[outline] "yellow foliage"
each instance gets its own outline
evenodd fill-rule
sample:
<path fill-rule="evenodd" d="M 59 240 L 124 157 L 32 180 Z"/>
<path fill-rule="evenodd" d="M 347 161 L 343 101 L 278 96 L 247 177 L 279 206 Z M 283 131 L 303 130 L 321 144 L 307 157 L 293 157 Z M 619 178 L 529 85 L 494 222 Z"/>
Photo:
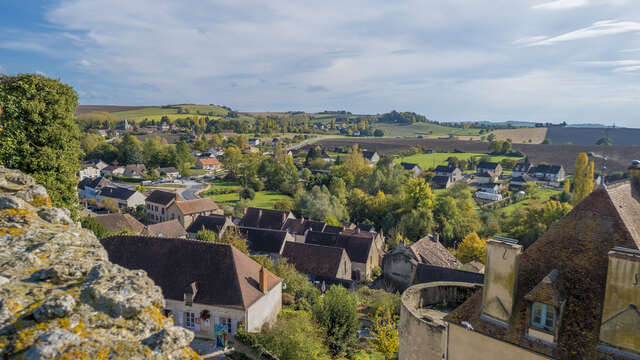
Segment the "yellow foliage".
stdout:
<path fill-rule="evenodd" d="M 374 319 L 372 335 L 373 335 L 374 339 L 373 343 L 377 351 L 378 351 L 384 355 L 385 359 L 392 359 L 398 351 L 399 343 L 397 325 L 398 317 L 392 315 L 390 309 L 382 306 L 377 309 Z"/>
<path fill-rule="evenodd" d="M 474 232 L 468 234 L 458 246 L 456 251 L 456 255 L 461 262 L 465 264 L 471 261 L 479 261 L 485 264 L 486 254 L 486 241 L 482 239 Z"/>

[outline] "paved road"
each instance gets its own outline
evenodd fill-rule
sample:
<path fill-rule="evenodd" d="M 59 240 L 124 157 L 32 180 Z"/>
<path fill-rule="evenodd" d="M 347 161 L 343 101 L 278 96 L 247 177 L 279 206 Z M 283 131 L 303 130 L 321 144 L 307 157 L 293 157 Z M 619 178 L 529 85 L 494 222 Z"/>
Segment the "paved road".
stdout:
<path fill-rule="evenodd" d="M 194 194 L 196 193 L 195 192 L 206 187 L 206 185 L 190 180 L 183 180 L 183 184 L 187 186 L 187 187 L 183 189 L 180 193 L 181 196 L 186 200 L 194 200 L 200 198 Z"/>

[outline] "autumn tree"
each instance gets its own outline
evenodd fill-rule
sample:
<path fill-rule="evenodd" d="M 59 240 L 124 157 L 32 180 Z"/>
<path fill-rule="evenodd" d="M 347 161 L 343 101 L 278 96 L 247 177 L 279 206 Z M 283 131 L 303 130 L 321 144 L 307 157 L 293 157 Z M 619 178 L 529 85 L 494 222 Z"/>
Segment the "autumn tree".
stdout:
<path fill-rule="evenodd" d="M 434 201 L 434 196 L 430 186 L 425 180 L 424 178 L 411 178 L 407 183 L 406 188 L 407 200 L 407 204 L 410 209 L 431 209 L 433 205 Z"/>
<path fill-rule="evenodd" d="M 485 263 L 486 255 L 486 241 L 480 238 L 476 232 L 471 232 L 473 233 L 468 234 L 458 246 L 456 251 L 456 255 L 460 261 L 464 264 L 473 261 L 477 261 Z"/>
<path fill-rule="evenodd" d="M 586 197 L 593 191 L 594 185 L 593 181 L 594 175 L 594 166 L 593 161 L 590 162 L 587 153 L 580 153 L 576 159 L 574 167 L 574 188 L 572 198 L 572 204 L 576 205 Z"/>
<path fill-rule="evenodd" d="M 398 318 L 397 316 L 392 314 L 389 308 L 380 306 L 376 311 L 373 321 L 373 330 L 372 335 L 374 339 L 373 343 L 376 350 L 383 354 L 384 358 L 387 360 L 393 359 L 398 352 L 399 342 L 397 326 Z"/>
<path fill-rule="evenodd" d="M 328 348 L 331 355 L 336 356 L 345 354 L 353 349 L 358 340 L 358 335 L 359 325 L 357 313 L 357 301 L 354 295 L 349 292 L 346 288 L 338 285 L 333 285 L 313 308 L 313 313 L 315 320 L 324 328 L 326 335 Z"/>
<path fill-rule="evenodd" d="M 217 236 L 215 232 L 207 229 L 202 229 L 196 233 L 196 240 L 208 242 L 215 243 L 216 241 Z"/>
<path fill-rule="evenodd" d="M 33 74 L 20 74 L 16 76 L 0 76 L 0 163 L 6 167 L 20 170 L 32 176 L 37 183 L 41 184 L 46 188 L 54 206 L 67 208 L 75 215 L 78 201 L 76 173 L 79 167 L 81 151 L 78 139 L 79 132 L 73 117 L 78 101 L 77 95 L 71 87 L 56 80 Z"/>

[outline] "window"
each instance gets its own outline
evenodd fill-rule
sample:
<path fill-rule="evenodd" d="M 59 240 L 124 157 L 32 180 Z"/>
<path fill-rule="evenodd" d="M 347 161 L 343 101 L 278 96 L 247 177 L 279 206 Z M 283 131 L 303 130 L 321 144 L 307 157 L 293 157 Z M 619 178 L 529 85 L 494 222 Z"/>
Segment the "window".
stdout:
<path fill-rule="evenodd" d="M 162 215 L 163 213 L 164 215 L 165 210 L 163 207 L 161 210 Z"/>
<path fill-rule="evenodd" d="M 555 308 L 552 306 L 536 302 L 535 302 L 532 307 L 531 323 L 532 327 L 541 329 L 552 332 L 555 326 L 555 319 L 556 315 Z"/>
<path fill-rule="evenodd" d="M 187 328 L 191 328 L 191 329 L 195 328 L 195 313 L 191 312 L 184 312 L 184 326 Z"/>

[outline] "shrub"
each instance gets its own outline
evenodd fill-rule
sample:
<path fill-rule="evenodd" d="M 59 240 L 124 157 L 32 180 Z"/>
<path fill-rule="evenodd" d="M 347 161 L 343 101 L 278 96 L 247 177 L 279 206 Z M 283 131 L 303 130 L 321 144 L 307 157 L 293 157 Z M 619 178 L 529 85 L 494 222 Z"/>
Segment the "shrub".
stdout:
<path fill-rule="evenodd" d="M 242 199 L 246 199 L 253 200 L 255 197 L 255 191 L 251 188 L 245 188 L 240 191 L 240 196 Z"/>

